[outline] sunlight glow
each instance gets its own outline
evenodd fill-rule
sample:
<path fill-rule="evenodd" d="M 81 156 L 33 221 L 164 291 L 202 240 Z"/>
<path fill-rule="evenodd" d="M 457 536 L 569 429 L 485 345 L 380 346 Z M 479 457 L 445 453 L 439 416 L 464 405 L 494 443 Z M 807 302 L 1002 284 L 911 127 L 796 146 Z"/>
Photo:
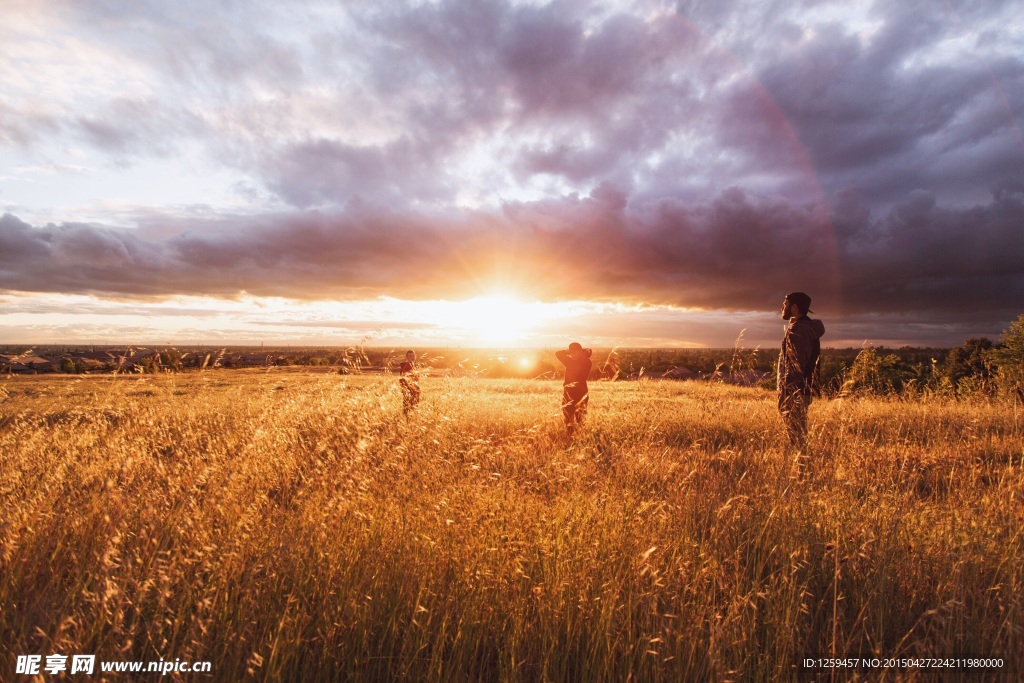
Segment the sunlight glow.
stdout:
<path fill-rule="evenodd" d="M 538 361 L 527 349 L 564 347 L 571 340 L 583 341 L 590 345 L 664 347 L 707 345 L 677 336 L 715 323 L 744 328 L 756 323 L 748 317 L 675 307 L 607 302 L 526 300 L 494 289 L 494 294 L 460 301 L 442 300 L 405 300 L 387 297 L 362 300 L 300 300 L 243 294 L 231 299 L 183 295 L 162 300 L 110 300 L 91 295 L 26 294 L 0 293 L 0 324 L 6 344 L 170 344 L 183 345 L 242 344 L 412 346 L 457 346 L 517 350 L 508 354 L 509 362 L 526 372 Z"/>
<path fill-rule="evenodd" d="M 531 331 L 546 317 L 542 305 L 525 303 L 506 295 L 478 297 L 460 302 L 450 302 L 446 308 L 446 313 L 438 323 L 464 330 L 483 344 L 509 344 L 521 341 Z"/>

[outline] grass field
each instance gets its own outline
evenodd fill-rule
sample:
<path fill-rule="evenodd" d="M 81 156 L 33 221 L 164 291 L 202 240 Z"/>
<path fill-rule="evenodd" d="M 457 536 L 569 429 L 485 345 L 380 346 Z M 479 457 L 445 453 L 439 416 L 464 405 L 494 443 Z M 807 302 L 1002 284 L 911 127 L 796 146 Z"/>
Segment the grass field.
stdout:
<path fill-rule="evenodd" d="M 395 378 L 271 372 L 221 371 L 142 377 L 36 377 L 0 379 L 0 679 L 8 680 L 18 654 L 96 654 L 98 659 L 211 661 L 213 676 L 180 675 L 181 680 L 387 680 L 395 678 L 460 681 L 785 680 L 801 677 L 798 661 L 807 655 L 999 655 L 1005 667 L 973 675 L 971 681 L 1024 678 L 1024 548 L 1024 421 L 1011 403 L 988 399 L 848 399 L 817 402 L 811 409 L 810 463 L 796 471 L 770 391 L 701 383 L 593 383 L 590 422 L 578 440 L 564 439 L 557 382 L 426 378 L 421 408 L 405 421 Z M 872 679 L 934 680 L 935 673 L 860 672 Z"/>

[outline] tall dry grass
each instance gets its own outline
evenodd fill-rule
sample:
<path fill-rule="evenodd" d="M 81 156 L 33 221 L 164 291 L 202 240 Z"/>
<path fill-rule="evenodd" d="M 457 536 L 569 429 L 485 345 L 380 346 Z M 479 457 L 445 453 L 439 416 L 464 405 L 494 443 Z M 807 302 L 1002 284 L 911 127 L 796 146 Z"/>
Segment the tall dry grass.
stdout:
<path fill-rule="evenodd" d="M 592 387 L 590 426 L 577 441 L 565 440 L 559 419 L 560 386 L 551 382 L 426 379 L 422 406 L 408 421 L 401 418 L 401 397 L 393 379 L 239 371 L 135 378 L 18 378 L 0 381 L 0 679 L 12 673 L 16 654 L 97 654 L 100 659 L 212 661 L 215 680 L 664 680 L 784 680 L 797 678 L 802 654 L 999 655 L 1007 665 L 980 680 L 1024 677 L 1021 603 L 1024 439 L 1009 404 L 987 401 L 857 399 L 816 402 L 811 411 L 810 463 L 796 475 L 770 391 L 696 383 L 598 383 Z"/>

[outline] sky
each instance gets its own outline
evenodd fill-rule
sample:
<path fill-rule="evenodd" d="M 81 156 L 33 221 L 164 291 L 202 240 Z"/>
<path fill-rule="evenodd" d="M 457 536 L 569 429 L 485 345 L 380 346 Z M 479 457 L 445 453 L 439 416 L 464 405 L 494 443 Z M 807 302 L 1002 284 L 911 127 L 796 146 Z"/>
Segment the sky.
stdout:
<path fill-rule="evenodd" d="M 575 338 L 595 346 L 776 346 L 782 337 L 781 302 L 787 292 L 805 291 L 826 327 L 825 346 L 955 345 L 975 335 L 994 338 L 1024 311 L 1024 18 L 1015 2 L 774 0 L 586 1 L 479 0 L 310 2 L 6 0 L 0 45 L 0 344 L 88 343 L 563 346 Z"/>

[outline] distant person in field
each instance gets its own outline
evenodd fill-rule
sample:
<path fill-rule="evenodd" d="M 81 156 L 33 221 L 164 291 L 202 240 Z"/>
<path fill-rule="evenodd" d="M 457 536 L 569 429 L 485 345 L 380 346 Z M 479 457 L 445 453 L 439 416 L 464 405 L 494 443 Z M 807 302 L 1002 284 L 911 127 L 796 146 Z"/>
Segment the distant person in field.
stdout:
<path fill-rule="evenodd" d="M 783 304 L 782 318 L 789 321 L 782 345 L 778 366 L 778 407 L 792 445 L 802 450 L 805 445 L 808 428 L 807 421 L 808 408 L 814 396 L 820 396 L 819 364 L 820 358 L 820 340 L 825 330 L 822 321 L 809 318 L 811 298 L 803 292 L 793 292 L 786 297 Z"/>
<path fill-rule="evenodd" d="M 421 392 L 419 384 L 419 374 L 415 364 L 416 356 L 414 351 L 410 350 L 406 353 L 405 358 L 400 367 L 400 377 L 399 381 L 403 396 L 403 412 L 407 417 L 409 413 L 419 402 Z"/>
<path fill-rule="evenodd" d="M 592 350 L 583 348 L 580 343 L 574 342 L 569 345 L 567 350 L 556 351 L 556 357 L 565 367 L 565 373 L 563 387 L 562 412 L 569 436 L 574 435 L 576 428 L 582 425 L 585 419 L 589 398 L 587 382 L 592 366 L 591 358 Z"/>

